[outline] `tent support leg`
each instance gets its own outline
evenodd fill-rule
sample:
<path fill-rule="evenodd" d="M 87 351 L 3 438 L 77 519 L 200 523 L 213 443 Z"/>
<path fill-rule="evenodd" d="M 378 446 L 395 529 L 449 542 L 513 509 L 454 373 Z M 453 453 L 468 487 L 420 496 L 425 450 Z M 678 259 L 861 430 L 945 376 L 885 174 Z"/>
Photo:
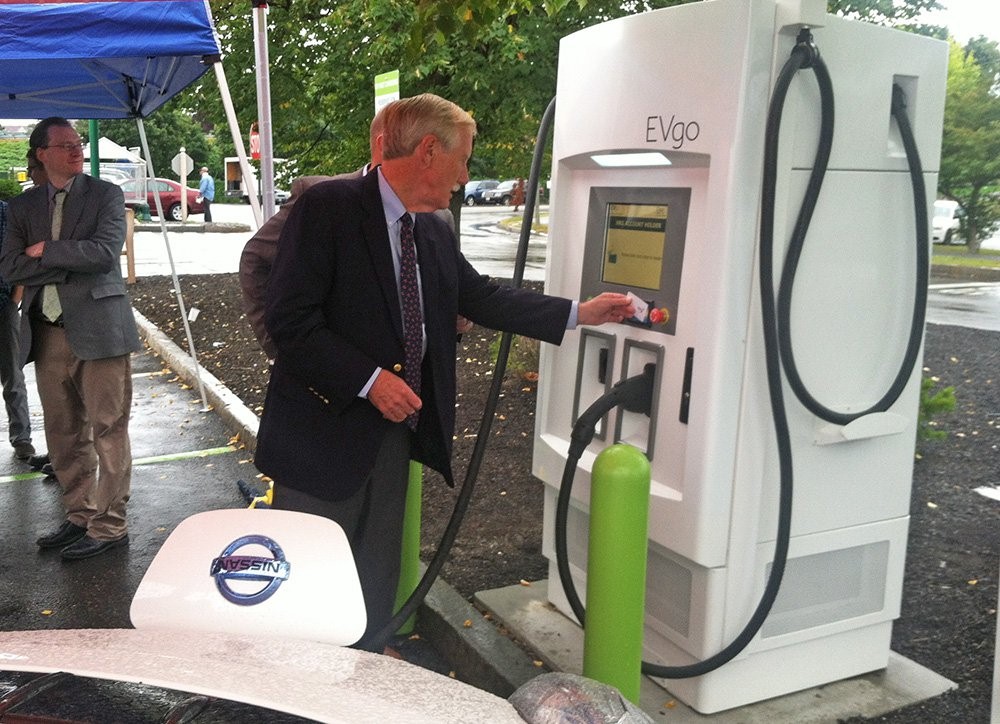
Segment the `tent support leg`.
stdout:
<path fill-rule="evenodd" d="M 195 374 L 202 403 L 202 412 L 206 412 L 210 409 L 200 374 L 200 368 L 184 302 L 174 262 L 161 199 L 158 189 L 154 183 L 154 200 L 167 253 L 173 285 L 188 344 L 189 352 L 194 363 Z M 137 116 L 137 126 L 147 166 L 147 176 L 152 179 L 156 178 L 144 125 L 142 118 Z"/>
<path fill-rule="evenodd" d="M 263 222 L 261 206 L 258 195 L 249 191 L 257 186 L 255 176 L 249 164 L 243 140 L 239 132 L 239 127 L 224 70 L 221 62 L 215 62 L 213 66 L 219 87 L 221 97 L 228 121 L 228 125 L 231 132 L 234 147 L 239 158 L 245 188 L 248 190 L 248 196 L 254 215 L 257 227 L 259 229 Z"/>
<path fill-rule="evenodd" d="M 274 171 L 269 73 L 269 60 L 267 18 L 268 7 L 266 0 L 252 0 L 253 10 L 256 64 L 258 69 L 257 78 L 258 125 L 260 144 L 260 188 L 263 207 L 263 219 L 268 220 L 275 212 Z"/>

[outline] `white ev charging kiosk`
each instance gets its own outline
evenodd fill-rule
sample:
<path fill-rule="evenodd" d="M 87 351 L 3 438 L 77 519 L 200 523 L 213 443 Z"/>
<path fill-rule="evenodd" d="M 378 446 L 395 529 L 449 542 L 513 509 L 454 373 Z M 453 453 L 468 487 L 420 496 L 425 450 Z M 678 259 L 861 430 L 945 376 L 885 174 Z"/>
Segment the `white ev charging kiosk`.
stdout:
<path fill-rule="evenodd" d="M 791 296 L 791 344 L 802 380 L 825 405 L 848 412 L 868 409 L 891 383 L 907 346 L 919 277 L 914 192 L 900 131 L 889 113 L 894 83 L 903 89 L 926 184 L 926 212 L 936 196 L 948 47 L 942 42 L 827 15 L 823 0 L 708 0 L 611 21 L 568 36 L 561 43 L 555 119 L 547 292 L 581 299 L 605 291 L 629 291 L 649 304 L 650 316 L 641 323 L 577 329 L 558 347 L 543 347 L 533 471 L 546 484 L 545 551 L 550 560 L 549 599 L 571 615 L 554 563 L 554 509 L 575 419 L 613 384 L 655 364 L 651 416 L 614 409 L 599 422 L 596 438 L 580 457 L 567 524 L 569 560 L 577 590 L 584 592 L 590 470 L 596 455 L 613 442 L 628 442 L 646 453 L 652 464 L 644 659 L 675 667 L 710 658 L 740 633 L 761 597 L 774 556 L 779 499 L 779 463 L 767 382 L 758 271 L 765 129 L 771 90 L 803 27 L 809 27 L 835 88 L 836 112 L 831 156 Z M 780 592 L 760 631 L 736 659 L 702 676 L 663 682 L 673 694 L 700 712 L 714 712 L 885 667 L 901 597 L 921 367 L 920 355 L 892 407 L 839 426 L 819 419 L 784 386 L 795 480 L 788 560 Z M 801 72 L 791 81 L 785 106 L 775 184 L 775 277 L 816 156 L 821 101 L 813 73 Z"/>

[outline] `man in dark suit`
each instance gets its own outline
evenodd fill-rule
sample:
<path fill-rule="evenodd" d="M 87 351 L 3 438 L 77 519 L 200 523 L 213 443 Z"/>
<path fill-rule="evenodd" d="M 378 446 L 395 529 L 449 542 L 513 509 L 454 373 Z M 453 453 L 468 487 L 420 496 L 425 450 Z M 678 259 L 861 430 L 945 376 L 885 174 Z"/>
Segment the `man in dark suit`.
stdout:
<path fill-rule="evenodd" d="M 60 549 L 64 560 L 87 558 L 128 543 L 126 508 L 130 488 L 131 454 L 128 430 L 132 392 L 130 354 L 141 347 L 120 267 L 126 225 L 123 193 L 117 186 L 83 174 L 82 142 L 71 123 L 57 116 L 40 121 L 29 138 L 29 145 L 48 174 L 48 183 L 9 201 L 8 234 L 0 257 L 0 276 L 24 287 L 21 326 L 22 358 L 35 362 L 36 380 L 43 409 L 48 452 L 62 491 L 66 519 L 56 531 L 37 540 L 42 549 Z"/>
<path fill-rule="evenodd" d="M 453 191 L 466 183 L 475 130 L 473 118 L 453 103 L 429 94 L 392 102 L 383 109 L 383 162 L 378 170 L 361 178 L 329 181 L 313 187 L 299 199 L 283 229 L 270 282 L 265 321 L 278 351 L 258 435 L 256 465 L 275 481 L 274 507 L 315 513 L 338 521 L 352 543 L 368 611 L 368 629 L 356 646 L 381 652 L 376 635 L 391 617 L 398 576 L 400 543 L 409 458 L 429 465 L 452 483 L 451 459 L 455 396 L 455 320 L 460 314 L 478 324 L 558 343 L 568 327 L 622 320 L 635 312 L 627 296 L 609 293 L 581 303 L 497 285 L 477 273 L 462 255 L 452 230 L 431 212 L 448 206 Z M 420 317 L 405 330 L 403 316 L 413 314 L 406 295 L 410 228 L 415 239 Z M 407 331 L 416 334 L 416 362 L 407 367 Z"/>
<path fill-rule="evenodd" d="M 335 179 L 360 178 L 379 165 L 382 158 L 381 146 L 382 114 L 376 114 L 370 125 L 369 134 L 370 162 L 353 172 L 331 176 L 316 175 L 300 177 L 293 180 L 289 199 L 247 242 L 241 254 L 239 269 L 239 276 L 245 313 L 259 343 L 272 364 L 277 353 L 264 321 L 268 282 L 276 254 L 281 232 L 295 203 L 304 192 L 316 184 Z M 434 212 L 448 223 L 454 232 L 454 218 L 449 208 Z M 473 324 L 459 317 L 455 330 L 459 334 L 469 331 Z"/>

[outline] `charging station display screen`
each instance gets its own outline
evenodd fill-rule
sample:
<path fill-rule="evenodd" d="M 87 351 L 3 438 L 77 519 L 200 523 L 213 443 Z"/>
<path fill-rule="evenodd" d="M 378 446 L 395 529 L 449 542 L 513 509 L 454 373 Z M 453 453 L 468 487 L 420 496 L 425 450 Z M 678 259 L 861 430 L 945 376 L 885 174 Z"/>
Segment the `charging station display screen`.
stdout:
<path fill-rule="evenodd" d="M 603 282 L 653 290 L 660 289 L 666 239 L 666 225 L 669 206 L 661 205 L 625 203 L 608 203 L 607 208 L 607 219 L 605 228 L 604 259 L 601 278 Z"/>
<path fill-rule="evenodd" d="M 634 322 L 658 333 L 675 334 L 679 311 L 678 306 L 692 191 L 690 187 L 619 186 L 591 186 L 589 192 L 581 284 L 581 298 L 596 296 L 603 292 L 635 293 L 660 319 Z"/>

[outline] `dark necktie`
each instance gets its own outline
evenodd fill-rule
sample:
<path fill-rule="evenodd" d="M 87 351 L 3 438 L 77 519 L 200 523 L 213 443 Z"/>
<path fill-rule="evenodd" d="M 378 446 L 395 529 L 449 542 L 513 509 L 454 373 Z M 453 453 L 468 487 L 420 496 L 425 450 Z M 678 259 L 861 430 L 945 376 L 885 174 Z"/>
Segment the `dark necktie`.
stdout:
<path fill-rule="evenodd" d="M 409 213 L 405 213 L 401 218 L 400 240 L 401 244 L 400 287 L 404 333 L 405 364 L 404 379 L 414 392 L 419 396 L 421 385 L 421 365 L 423 350 L 422 330 L 423 322 L 417 278 L 415 245 L 412 222 Z M 406 424 L 412 429 L 416 428 L 419 413 L 415 413 L 406 418 Z"/>

